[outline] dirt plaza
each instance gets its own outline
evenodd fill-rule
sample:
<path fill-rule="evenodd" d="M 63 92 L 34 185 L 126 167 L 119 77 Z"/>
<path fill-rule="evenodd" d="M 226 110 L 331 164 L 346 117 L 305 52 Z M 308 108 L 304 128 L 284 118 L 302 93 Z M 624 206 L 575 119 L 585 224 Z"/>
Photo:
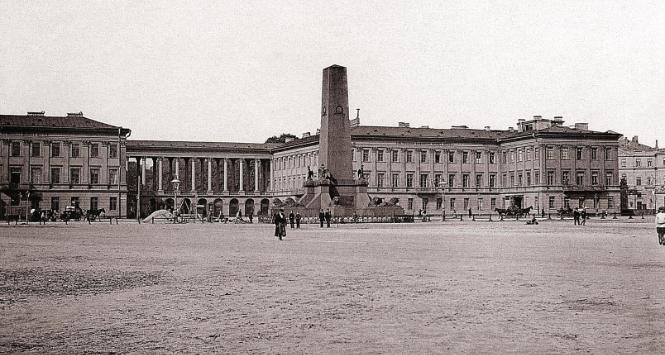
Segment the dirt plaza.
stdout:
<path fill-rule="evenodd" d="M 665 345 L 665 248 L 658 245 L 652 220 L 592 220 L 581 228 L 564 221 L 545 221 L 533 227 L 520 222 L 463 222 L 455 221 L 407 224 L 372 224 L 338 225 L 326 230 L 310 224 L 299 230 L 289 230 L 285 241 L 274 239 L 272 226 L 263 224 L 245 225 L 196 224 L 180 225 L 84 224 L 0 227 L 0 352 L 63 353 L 211 353 L 585 353 L 664 353 Z"/>

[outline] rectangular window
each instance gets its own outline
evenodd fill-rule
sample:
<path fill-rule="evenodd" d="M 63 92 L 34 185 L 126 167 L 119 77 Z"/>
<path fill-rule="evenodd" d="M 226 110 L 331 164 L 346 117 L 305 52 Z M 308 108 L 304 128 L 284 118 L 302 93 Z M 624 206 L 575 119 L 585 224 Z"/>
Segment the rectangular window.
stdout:
<path fill-rule="evenodd" d="M 477 201 L 477 209 L 479 210 L 483 210 L 484 208 L 484 202 L 483 198 L 478 198 Z"/>
<path fill-rule="evenodd" d="M 60 204 L 59 197 L 52 197 L 51 200 L 51 210 L 55 211 L 59 211 L 60 209 Z"/>
<path fill-rule="evenodd" d="M 490 176 L 489 174 L 489 187 L 491 188 L 495 188 L 496 186 L 496 176 L 495 174 L 491 174 Z"/>
<path fill-rule="evenodd" d="M 510 173 L 510 186 L 515 186 L 515 177 L 513 173 Z"/>
<path fill-rule="evenodd" d="M 21 147 L 21 143 L 18 141 L 12 141 L 11 144 L 11 156 L 16 157 L 20 156 Z"/>
<path fill-rule="evenodd" d="M 534 184 L 540 184 L 540 175 L 539 171 L 534 171 Z"/>
<path fill-rule="evenodd" d="M 531 159 L 531 150 L 530 148 L 526 148 L 525 151 L 525 159 L 526 161 L 530 161 Z"/>
<path fill-rule="evenodd" d="M 535 147 L 537 148 L 534 148 L 534 160 L 539 160 L 540 157 L 539 148 Z"/>
<path fill-rule="evenodd" d="M 31 173 L 30 177 L 32 185 L 33 184 L 40 184 L 41 182 L 42 169 L 39 167 L 32 167 L 31 169 Z"/>
<path fill-rule="evenodd" d="M 612 160 L 612 148 L 608 148 L 610 147 L 606 148 L 605 149 L 605 160 Z"/>
<path fill-rule="evenodd" d="M 110 144 L 109 145 L 109 158 L 117 158 L 118 156 L 118 148 L 117 144 L 112 143 Z"/>
<path fill-rule="evenodd" d="M 13 184 L 20 184 L 21 182 L 21 168 L 19 167 L 10 167 L 10 183 Z"/>
<path fill-rule="evenodd" d="M 116 169 L 109 169 L 109 178 L 108 183 L 111 185 L 116 185 L 118 182 L 117 177 L 118 179 L 118 170 Z"/>
<path fill-rule="evenodd" d="M 440 163 L 441 157 L 441 152 L 437 151 L 435 151 L 435 156 L 434 154 L 435 162 L 436 163 Z"/>
<path fill-rule="evenodd" d="M 481 163 L 482 153 L 480 152 L 475 152 L 475 162 L 476 164 L 480 164 Z"/>
<path fill-rule="evenodd" d="M 547 184 L 550 185 L 550 186 L 555 184 L 555 180 L 554 171 L 548 171 L 547 174 Z"/>
<path fill-rule="evenodd" d="M 653 163 L 654 162 L 650 159 L 647 159 L 647 167 L 652 167 Z"/>
<path fill-rule="evenodd" d="M 368 162 L 369 160 L 369 149 L 363 149 L 362 152 L 362 161 L 364 162 Z"/>
<path fill-rule="evenodd" d="M 61 146 L 59 142 L 53 142 L 51 145 L 51 157 L 60 157 L 60 148 Z"/>
<path fill-rule="evenodd" d="M 79 168 L 71 168 L 70 171 L 70 184 L 80 184 L 80 173 L 81 169 Z"/>
<path fill-rule="evenodd" d="M 394 151 L 391 151 L 392 162 L 398 162 L 398 151 L 396 150 L 392 150 Z"/>
<path fill-rule="evenodd" d="M 98 197 L 91 197 L 90 200 L 90 209 L 98 209 Z"/>
<path fill-rule="evenodd" d="M 413 186 L 413 174 L 409 173 L 411 174 L 407 174 L 406 177 L 407 181 L 406 182 L 407 186 L 405 187 L 410 188 L 414 187 Z"/>
<path fill-rule="evenodd" d="M 70 205 L 73 206 L 79 206 L 80 202 L 79 201 L 79 197 L 71 197 L 70 201 Z"/>
<path fill-rule="evenodd" d="M 591 159 L 594 160 L 598 160 L 598 148 L 594 147 L 592 148 L 591 149 Z"/>
<path fill-rule="evenodd" d="M 548 203 L 548 208 L 550 209 L 554 209 L 555 207 L 555 197 L 553 196 L 549 196 Z"/>
<path fill-rule="evenodd" d="M 515 151 L 510 151 L 510 162 L 512 163 L 516 161 L 516 156 Z"/>
<path fill-rule="evenodd" d="M 469 174 L 463 174 L 462 177 L 463 177 L 462 186 L 464 188 L 468 188 L 469 186 L 470 181 Z"/>
<path fill-rule="evenodd" d="M 561 159 L 565 160 L 569 159 L 569 152 L 568 148 L 562 148 L 561 151 Z"/>
<path fill-rule="evenodd" d="M 576 175 L 576 185 L 584 185 L 584 181 L 585 173 L 583 172 L 577 172 Z"/>
<path fill-rule="evenodd" d="M 522 162 L 524 160 L 523 157 L 524 154 L 522 149 L 518 149 L 517 152 L 517 160 L 518 162 Z"/>
<path fill-rule="evenodd" d="M 593 185 L 597 185 L 599 184 L 598 177 L 598 172 L 592 172 L 591 177 L 591 184 Z"/>
<path fill-rule="evenodd" d="M 80 155 L 80 145 L 77 143 L 72 143 L 71 146 L 71 157 L 74 158 L 78 158 Z"/>
<path fill-rule="evenodd" d="M 91 157 L 95 158 L 99 156 L 99 144 L 97 143 L 91 143 L 90 146 L 90 157 Z"/>
<path fill-rule="evenodd" d="M 427 198 L 422 198 L 422 208 L 423 210 L 427 210 L 428 206 L 429 199 Z"/>
<path fill-rule="evenodd" d="M 407 207 L 408 205 L 407 209 L 409 210 L 413 210 L 413 198 L 408 198 L 407 203 Z"/>
<path fill-rule="evenodd" d="M 383 173 L 377 173 L 377 186 L 380 188 L 384 187 L 384 182 L 385 174 Z"/>
<path fill-rule="evenodd" d="M 552 147 L 547 147 L 546 150 L 546 159 L 554 159 L 554 148 Z"/>
<path fill-rule="evenodd" d="M 92 184 L 99 184 L 99 177 L 100 169 L 98 168 L 91 168 L 90 171 L 90 178 L 89 183 Z"/>
<path fill-rule="evenodd" d="M 489 155 L 489 164 L 495 164 L 495 154 L 494 152 L 490 152 Z"/>
<path fill-rule="evenodd" d="M 443 199 L 441 198 L 437 198 L 436 201 L 436 210 L 440 210 L 442 208 L 443 204 Z"/>
<path fill-rule="evenodd" d="M 622 158 L 620 162 L 622 168 L 625 168 L 626 166 L 626 159 L 624 158 Z"/>
<path fill-rule="evenodd" d="M 614 200 L 612 196 L 608 197 L 608 208 L 614 208 Z"/>
<path fill-rule="evenodd" d="M 454 198 L 450 198 L 449 203 L 449 205 L 451 210 L 455 210 L 456 208 L 456 199 Z"/>
<path fill-rule="evenodd" d="M 507 187 L 508 186 L 507 183 L 507 174 L 503 173 L 505 174 L 502 174 L 502 185 L 503 187 Z"/>
<path fill-rule="evenodd" d="M 420 174 L 420 186 L 421 188 L 425 188 L 428 187 L 428 174 Z"/>
<path fill-rule="evenodd" d="M 384 151 L 382 150 L 377 150 L 377 161 L 379 162 L 383 162 L 384 160 Z"/>
<path fill-rule="evenodd" d="M 641 186 L 642 185 L 642 181 L 641 177 L 636 177 L 636 184 L 637 186 Z"/>
<path fill-rule="evenodd" d="M 60 171 L 61 171 L 60 167 L 52 167 L 51 169 L 50 182 L 53 184 L 58 184 L 61 182 L 60 175 Z"/>
<path fill-rule="evenodd" d="M 482 186 L 483 175 L 481 174 L 477 174 L 476 176 L 475 183 L 475 187 L 478 188 Z"/>
<path fill-rule="evenodd" d="M 523 184 L 523 176 L 520 172 L 517 177 L 518 177 L 518 186 L 522 186 Z"/>
<path fill-rule="evenodd" d="M 449 174 L 448 179 L 448 187 L 452 188 L 453 186 L 454 188 L 455 178 L 455 174 Z"/>
<path fill-rule="evenodd" d="M 635 161 L 635 167 L 641 167 L 641 160 L 640 158 L 636 158 Z"/>
<path fill-rule="evenodd" d="M 41 143 L 37 142 L 33 142 L 31 145 L 31 156 L 34 157 L 40 157 L 41 155 Z"/>
<path fill-rule="evenodd" d="M 464 198 L 463 201 L 463 207 L 465 211 L 469 209 L 470 208 L 469 199 L 470 198 Z"/>
<path fill-rule="evenodd" d="M 109 204 L 109 210 L 117 210 L 117 197 L 110 197 Z"/>
<path fill-rule="evenodd" d="M 583 148 L 581 147 L 577 147 L 576 150 L 576 160 L 582 160 L 583 152 Z"/>
<path fill-rule="evenodd" d="M 420 161 L 421 163 L 425 163 L 427 160 L 427 152 L 425 151 L 421 151 L 420 154 Z"/>
<path fill-rule="evenodd" d="M 502 163 L 505 163 L 503 164 L 507 163 L 507 153 L 506 151 L 502 151 Z"/>
<path fill-rule="evenodd" d="M 406 151 L 406 162 L 411 163 L 413 160 L 413 156 L 412 158 L 413 152 L 409 150 L 410 151 Z"/>
<path fill-rule="evenodd" d="M 399 174 L 392 174 L 392 187 L 398 187 L 399 183 Z"/>
<path fill-rule="evenodd" d="M 468 164 L 468 154 L 469 156 L 468 152 L 464 151 L 463 153 L 462 151 L 462 163 L 466 164 L 467 162 Z"/>
<path fill-rule="evenodd" d="M 454 160 L 455 154 L 453 151 L 449 151 L 448 154 L 448 162 L 450 163 L 454 163 L 455 159 Z"/>
<path fill-rule="evenodd" d="M 441 186 L 441 182 L 442 176 L 441 174 L 435 174 L 434 177 L 434 186 L 437 187 Z"/>
<path fill-rule="evenodd" d="M 561 183 L 564 185 L 568 185 L 570 180 L 570 172 L 568 171 L 563 171 L 562 174 Z"/>
<path fill-rule="evenodd" d="M 607 172 L 605 178 L 605 185 L 608 186 L 612 185 L 613 183 L 613 173 L 611 172 Z"/>
<path fill-rule="evenodd" d="M 531 186 L 532 182 L 531 177 L 531 172 L 526 172 L 526 184 L 527 186 Z"/>

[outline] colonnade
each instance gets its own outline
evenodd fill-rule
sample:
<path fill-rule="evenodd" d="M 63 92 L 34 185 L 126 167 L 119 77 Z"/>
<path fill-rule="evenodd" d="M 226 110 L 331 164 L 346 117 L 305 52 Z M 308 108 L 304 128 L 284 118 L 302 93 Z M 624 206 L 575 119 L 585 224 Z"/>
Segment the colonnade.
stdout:
<path fill-rule="evenodd" d="M 255 157 L 246 158 L 242 157 L 235 158 L 193 157 L 177 157 L 159 156 L 155 157 L 143 156 L 131 156 L 137 163 L 138 174 L 142 188 L 162 193 L 175 190 L 172 180 L 179 180 L 178 190 L 183 193 L 204 193 L 208 195 L 219 194 L 252 194 L 265 193 L 270 190 L 270 177 L 272 173 L 272 167 L 269 160 Z M 150 159 L 152 167 L 147 167 Z"/>

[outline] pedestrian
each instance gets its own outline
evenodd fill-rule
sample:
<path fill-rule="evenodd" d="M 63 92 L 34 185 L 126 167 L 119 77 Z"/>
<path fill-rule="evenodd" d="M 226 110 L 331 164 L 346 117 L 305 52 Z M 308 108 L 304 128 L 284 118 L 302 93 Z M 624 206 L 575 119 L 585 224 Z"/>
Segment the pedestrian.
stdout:
<path fill-rule="evenodd" d="M 544 207 L 542 210 L 541 217 L 544 218 L 545 216 L 545 212 Z"/>
<path fill-rule="evenodd" d="M 576 209 L 573 211 L 574 225 L 579 225 L 580 219 L 580 214 L 578 210 Z"/>
<path fill-rule="evenodd" d="M 655 219 L 659 243 L 661 245 L 665 245 L 665 207 L 659 207 L 658 212 Z"/>
<path fill-rule="evenodd" d="M 585 209 L 582 209 L 581 213 L 580 214 L 581 221 L 581 225 L 585 225 L 585 224 L 587 217 L 587 213 Z"/>
<path fill-rule="evenodd" d="M 327 228 L 330 228 L 331 214 L 331 213 L 330 209 L 326 209 L 324 216 L 326 223 Z"/>
<path fill-rule="evenodd" d="M 472 218 L 472 210 L 473 209 L 469 208 L 468 213 L 469 218 Z"/>
<path fill-rule="evenodd" d="M 325 218 L 324 210 L 322 209 L 320 209 L 319 216 L 320 224 L 320 228 L 323 228 L 323 225 Z"/>
<path fill-rule="evenodd" d="M 300 228 L 301 214 L 298 212 L 296 212 L 295 219 L 296 224 L 296 228 L 298 229 Z"/>
<path fill-rule="evenodd" d="M 283 240 L 281 239 L 286 236 L 286 230 L 285 226 L 286 222 L 286 217 L 283 209 L 280 209 L 278 213 L 276 213 L 273 219 L 274 220 L 275 228 L 275 236 L 279 238 L 279 240 Z"/>
<path fill-rule="evenodd" d="M 290 228 L 292 229 L 294 228 L 295 216 L 293 211 L 291 210 L 289 214 L 289 218 Z"/>

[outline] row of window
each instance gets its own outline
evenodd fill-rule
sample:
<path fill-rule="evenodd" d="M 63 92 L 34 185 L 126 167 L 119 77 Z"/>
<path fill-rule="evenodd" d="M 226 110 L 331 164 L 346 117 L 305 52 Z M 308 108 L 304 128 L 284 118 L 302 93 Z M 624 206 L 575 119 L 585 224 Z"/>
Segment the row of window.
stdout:
<path fill-rule="evenodd" d="M 641 158 L 635 158 L 634 162 L 633 163 L 633 167 L 642 167 L 642 162 Z M 653 167 L 653 159 L 651 158 L 647 158 L 646 161 L 646 167 Z M 627 167 L 626 158 L 622 158 L 620 162 L 622 168 L 626 168 Z M 663 159 L 663 164 L 665 167 L 665 159 Z"/>
<path fill-rule="evenodd" d="M 462 163 L 469 163 L 471 157 L 476 164 L 482 163 L 483 154 L 479 151 L 472 152 L 466 151 L 461 151 L 461 159 Z M 405 150 L 403 160 L 408 163 L 414 162 L 414 150 Z M 428 150 L 419 151 L 418 159 L 422 163 L 427 163 L 429 158 Z M 361 155 L 362 162 L 370 162 L 370 149 L 361 149 Z M 399 162 L 399 150 L 390 150 L 390 162 Z M 376 151 L 376 162 L 384 162 L 386 158 L 384 154 L 384 150 L 380 149 Z M 454 163 L 460 158 L 456 158 L 457 154 L 453 151 L 449 151 L 447 155 L 447 161 L 450 163 Z M 496 160 L 496 152 L 490 152 L 487 154 L 488 164 L 495 164 Z M 434 163 L 442 163 L 442 151 L 434 151 Z"/>
<path fill-rule="evenodd" d="M 308 165 L 312 170 L 316 170 L 316 166 L 318 165 L 318 157 L 314 154 L 303 154 L 305 155 L 288 156 L 276 158 L 274 161 L 276 171 L 277 170 L 281 170 L 293 168 L 307 167 Z"/>
<path fill-rule="evenodd" d="M 61 177 L 63 168 L 59 167 L 50 167 L 49 183 L 54 184 L 59 184 L 63 182 Z M 81 184 L 81 167 L 71 167 L 69 170 L 69 184 Z M 30 173 L 30 183 L 34 184 L 38 184 L 42 183 L 42 173 L 43 171 L 41 167 L 32 167 Z M 20 184 L 22 168 L 20 167 L 10 167 L 10 183 L 15 184 Z M 100 184 L 100 173 L 101 169 L 92 167 L 89 171 L 89 184 Z M 112 168 L 108 170 L 108 184 L 118 184 L 118 168 Z"/>
<path fill-rule="evenodd" d="M 473 208 L 470 198 L 462 198 L 462 205 L 458 204 L 457 198 L 449 198 L 448 208 L 453 211 L 461 207 L 465 211 Z M 583 198 L 577 200 L 577 206 L 571 206 L 571 199 L 565 198 L 563 200 L 563 208 L 568 208 L 577 207 L 575 208 L 587 207 Z M 549 196 L 547 202 L 548 204 L 547 209 L 557 209 L 562 206 L 557 206 L 557 196 Z M 480 197 L 476 199 L 475 209 L 480 211 L 485 210 L 485 198 Z M 497 207 L 497 198 L 490 198 L 490 210 L 494 211 Z M 407 198 L 407 210 L 413 210 L 414 206 L 414 198 Z M 441 210 L 443 206 L 443 198 L 437 198 L 435 206 L 436 210 Z M 611 195 L 607 199 L 607 208 L 615 208 L 614 199 Z M 428 210 L 429 206 L 429 198 L 422 198 L 422 209 Z M 535 196 L 533 205 L 536 211 L 540 210 L 539 198 Z M 596 198 L 591 201 L 593 201 L 593 208 L 600 208 L 600 198 Z"/>
<path fill-rule="evenodd" d="M 33 157 L 42 157 L 42 142 L 32 142 L 30 145 L 30 155 Z M 50 145 L 50 157 L 61 157 L 62 151 L 61 153 L 62 143 L 60 142 L 52 142 Z M 21 156 L 21 141 L 12 141 L 10 144 L 10 156 L 15 157 Z M 76 158 L 80 157 L 81 143 L 71 143 L 70 148 L 70 158 Z M 93 158 L 99 157 L 100 151 L 100 143 L 90 143 L 89 148 L 89 155 Z M 108 158 L 118 158 L 118 147 L 117 143 L 109 143 Z"/>
<path fill-rule="evenodd" d="M 587 159 L 587 156 L 585 154 L 585 149 L 581 147 L 574 148 L 575 160 L 582 160 Z M 589 151 L 590 155 L 588 158 L 592 160 L 600 160 L 599 151 L 600 153 L 599 147 L 591 147 Z M 565 160 L 571 159 L 570 153 L 571 149 L 564 147 L 560 149 L 560 159 Z M 554 147 L 547 147 L 546 152 L 546 159 L 555 159 L 554 154 Z M 609 147 L 604 148 L 605 153 L 604 160 L 611 160 L 613 148 Z M 519 154 L 518 156 L 518 161 L 521 161 Z M 527 156 L 527 160 L 529 160 L 528 155 Z"/>
<path fill-rule="evenodd" d="M 50 204 L 50 209 L 54 211 L 62 211 L 60 210 L 66 206 L 61 206 L 61 201 L 60 197 L 55 196 L 51 197 Z M 118 200 L 117 196 L 110 196 L 109 199 L 108 211 L 116 211 L 118 208 Z M 99 209 L 99 197 L 90 197 L 90 202 L 89 209 Z M 69 202 L 69 206 L 80 206 L 80 201 L 79 197 L 71 197 Z M 13 196 L 10 202 L 10 206 L 20 206 L 20 198 Z"/>

